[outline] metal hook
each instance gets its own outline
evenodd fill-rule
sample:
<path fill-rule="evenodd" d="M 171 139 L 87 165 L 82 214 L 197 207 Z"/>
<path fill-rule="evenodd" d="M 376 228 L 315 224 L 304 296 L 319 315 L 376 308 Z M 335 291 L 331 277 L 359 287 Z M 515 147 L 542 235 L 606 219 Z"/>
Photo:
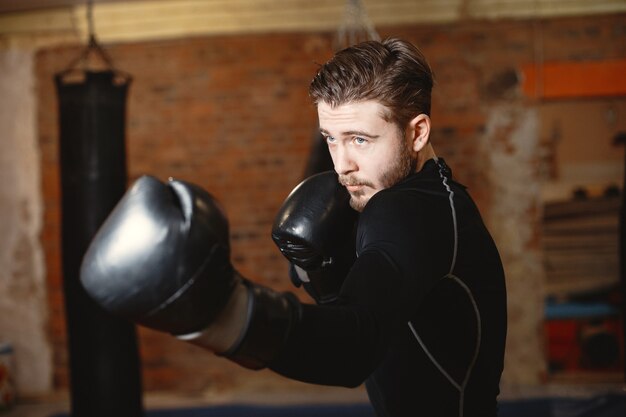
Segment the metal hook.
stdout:
<path fill-rule="evenodd" d="M 342 23 L 339 26 L 334 42 L 335 51 L 363 41 L 372 40 L 380 41 L 380 38 L 368 16 L 364 6 L 361 0 L 347 0 Z"/>
<path fill-rule="evenodd" d="M 109 71 L 116 72 L 125 80 L 127 81 L 131 79 L 130 75 L 116 70 L 111 58 L 98 42 L 95 35 L 93 11 L 93 0 L 86 0 L 87 6 L 86 11 L 86 15 L 88 30 L 88 41 L 87 45 L 78 57 L 77 57 L 62 71 L 58 75 L 62 77 L 75 70 L 78 64 L 82 64 L 82 70 L 85 71 L 90 53 L 95 52 L 104 63 Z"/>
<path fill-rule="evenodd" d="M 93 0 L 87 0 L 86 16 L 88 27 L 89 40 L 90 39 L 95 38 L 94 30 L 93 15 Z"/>

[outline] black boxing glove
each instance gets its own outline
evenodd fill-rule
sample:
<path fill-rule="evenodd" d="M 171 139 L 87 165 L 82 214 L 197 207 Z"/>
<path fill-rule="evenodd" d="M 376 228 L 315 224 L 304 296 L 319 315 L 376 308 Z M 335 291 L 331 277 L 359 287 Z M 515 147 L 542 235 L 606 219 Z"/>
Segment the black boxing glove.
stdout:
<path fill-rule="evenodd" d="M 229 232 L 227 219 L 214 198 L 200 187 L 181 181 L 173 180 L 163 183 L 153 177 L 143 176 L 136 181 L 123 197 L 97 233 L 84 256 L 81 268 L 81 281 L 88 294 L 107 311 L 153 329 L 170 333 L 190 342 L 203 346 L 247 367 L 257 369 L 264 367 L 273 358 L 300 316 L 300 305 L 292 294 L 280 294 L 242 278 L 230 263 Z"/>
<path fill-rule="evenodd" d="M 336 300 L 342 284 L 356 258 L 355 235 L 358 214 L 349 205 L 350 196 L 346 189 L 339 183 L 335 172 L 329 171 L 311 176 L 299 184 L 288 196 L 276 216 L 272 230 L 272 238 L 282 253 L 292 264 L 291 276 L 296 285 L 300 280 L 308 293 L 320 304 L 328 304 Z"/>

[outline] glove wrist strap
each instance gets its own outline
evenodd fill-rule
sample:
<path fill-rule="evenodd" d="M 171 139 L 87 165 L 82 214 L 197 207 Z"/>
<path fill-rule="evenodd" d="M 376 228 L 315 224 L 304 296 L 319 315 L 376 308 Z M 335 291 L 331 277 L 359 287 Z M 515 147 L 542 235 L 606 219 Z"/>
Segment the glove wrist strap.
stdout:
<path fill-rule="evenodd" d="M 248 291 L 245 285 L 240 280 L 235 286 L 229 298 L 224 307 L 212 323 L 207 327 L 199 331 L 182 335 L 175 335 L 179 339 L 216 352 L 222 352 L 227 350 L 237 343 L 247 324 L 248 295 Z"/>
<path fill-rule="evenodd" d="M 290 293 L 279 293 L 268 288 L 257 285 L 244 279 L 243 283 L 248 289 L 248 304 L 246 325 L 237 342 L 228 350 L 219 354 L 249 369 L 261 369 L 266 367 L 281 351 L 291 331 L 300 320 L 301 314 L 301 305 L 295 296 Z"/>

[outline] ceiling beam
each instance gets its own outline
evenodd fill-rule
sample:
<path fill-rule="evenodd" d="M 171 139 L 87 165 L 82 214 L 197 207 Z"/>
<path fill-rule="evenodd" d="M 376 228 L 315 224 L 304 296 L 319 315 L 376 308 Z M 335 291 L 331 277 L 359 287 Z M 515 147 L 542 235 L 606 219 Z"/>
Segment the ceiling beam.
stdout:
<path fill-rule="evenodd" d="M 342 21 L 346 2 L 334 0 L 151 0 L 147 1 L 111 2 L 95 3 L 93 7 L 94 30 L 99 40 L 104 43 L 125 42 L 223 34 L 235 34 L 281 32 L 334 31 Z M 626 12 L 626 0 L 421 0 L 362 0 L 368 14 L 374 26 L 385 26 L 432 23 L 449 23 L 462 20 L 532 18 Z M 88 38 L 87 8 L 85 3 L 58 8 L 0 14 L 0 36 L 38 36 L 53 39 L 50 35 L 61 35 L 73 37 L 76 41 L 83 41 Z"/>

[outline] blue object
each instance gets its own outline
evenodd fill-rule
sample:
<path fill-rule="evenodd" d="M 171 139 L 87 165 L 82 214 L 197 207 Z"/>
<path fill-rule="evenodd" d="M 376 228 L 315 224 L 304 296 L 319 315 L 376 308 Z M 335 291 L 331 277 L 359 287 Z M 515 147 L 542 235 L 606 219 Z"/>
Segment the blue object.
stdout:
<path fill-rule="evenodd" d="M 375 417 L 373 410 L 369 404 L 330 404 L 318 405 L 307 405 L 270 406 L 264 405 L 222 405 L 202 407 L 148 410 L 145 417 Z M 499 417 L 626 417 L 626 395 L 614 394 L 607 394 L 586 398 L 552 397 L 499 401 Z M 69 414 L 56 414 L 49 417 L 69 417 Z"/>
<path fill-rule="evenodd" d="M 594 318 L 612 316 L 619 314 L 619 310 L 616 306 L 606 303 L 577 303 L 573 302 L 561 303 L 547 302 L 545 308 L 545 318 L 548 320 L 569 319 L 590 318 Z"/>

